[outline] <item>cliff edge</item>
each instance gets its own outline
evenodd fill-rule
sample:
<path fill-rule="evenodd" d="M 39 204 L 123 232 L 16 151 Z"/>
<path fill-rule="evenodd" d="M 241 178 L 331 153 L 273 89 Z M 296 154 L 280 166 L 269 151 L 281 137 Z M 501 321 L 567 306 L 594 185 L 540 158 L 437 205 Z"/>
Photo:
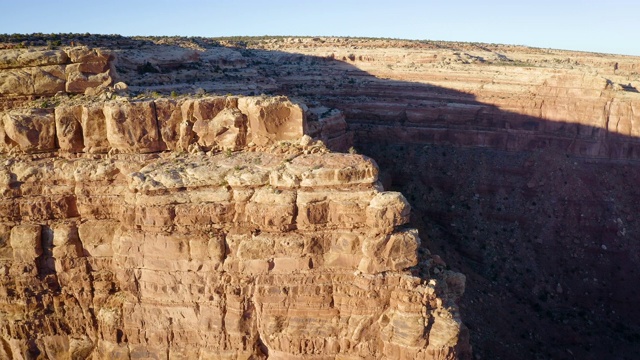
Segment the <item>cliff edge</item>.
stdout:
<path fill-rule="evenodd" d="M 465 276 L 445 269 L 443 262 L 424 253 L 418 258 L 419 234 L 408 226 L 410 206 L 401 193 L 382 191 L 376 162 L 362 155 L 330 152 L 324 142 L 343 148 L 351 142 L 339 111 L 317 111 L 283 97 L 253 96 L 180 96 L 137 99 L 119 94 L 112 77 L 114 55 L 90 48 L 67 48 L 60 50 L 2 51 L 4 111 L 0 117 L 0 210 L 0 343 L 0 357 L 12 359 L 123 359 L 157 358 L 178 359 L 338 359 L 357 358 L 452 359 L 470 356 L 467 332 L 459 317 L 456 302 L 464 290 Z M 415 276 L 410 272 L 419 262 L 435 276 Z"/>

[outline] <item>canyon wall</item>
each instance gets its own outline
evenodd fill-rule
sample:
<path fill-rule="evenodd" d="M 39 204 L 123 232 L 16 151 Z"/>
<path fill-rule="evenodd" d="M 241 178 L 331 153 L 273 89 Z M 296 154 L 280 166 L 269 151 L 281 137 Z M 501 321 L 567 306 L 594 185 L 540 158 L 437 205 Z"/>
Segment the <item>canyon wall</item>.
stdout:
<path fill-rule="evenodd" d="M 96 40 L 103 48 L 65 47 L 58 49 L 4 49 L 0 70 L 2 107 L 7 108 L 16 103 L 58 93 L 73 94 L 97 92 L 120 79 L 134 92 L 190 92 L 203 91 L 238 94 L 280 93 L 301 98 L 321 106 L 338 107 L 346 116 L 361 141 L 377 141 L 381 137 L 404 143 L 452 144 L 514 151 L 533 150 L 552 147 L 580 156 L 604 158 L 636 158 L 638 127 L 635 122 L 640 100 L 637 62 L 635 58 L 496 45 L 337 39 L 333 38 L 281 39 L 257 42 L 251 48 L 244 43 L 196 42 L 162 40 L 154 42 L 124 38 L 117 41 Z"/>
<path fill-rule="evenodd" d="M 290 65 L 280 65 L 278 77 L 280 88 L 297 95 L 321 99 L 324 104 L 342 109 L 359 142 L 384 142 L 446 145 L 489 148 L 508 151 L 534 151 L 551 148 L 581 157 L 620 159 L 638 159 L 640 80 L 637 58 L 611 55 L 565 52 L 557 50 L 481 44 L 429 43 L 393 41 L 341 41 L 337 39 L 307 39 L 303 43 L 280 41 L 256 46 L 260 48 L 299 53 L 319 59 L 311 67 L 302 60 L 292 60 Z M 298 86 L 301 71 L 289 71 L 291 67 L 309 68 L 310 73 L 320 72 L 329 76 Z"/>
<path fill-rule="evenodd" d="M 9 157 L 26 152 L 35 159 L 52 150 L 65 160 L 114 159 L 120 164 L 140 163 L 115 178 L 136 172 L 143 175 L 126 180 L 127 188 L 142 198 L 157 187 L 166 197 L 176 191 L 161 188 L 182 177 L 188 166 L 171 172 L 164 151 L 205 163 L 202 153 L 265 153 L 269 156 L 327 151 L 324 147 L 306 139 L 277 147 L 272 142 L 289 133 L 286 127 L 261 126 L 261 105 L 288 103 L 284 98 L 265 98 L 257 95 L 285 96 L 306 115 L 302 131 L 332 150 L 358 152 L 371 156 L 380 166 L 379 182 L 386 188 L 402 192 L 412 206 L 411 225 L 420 229 L 417 266 L 398 265 L 428 282 L 435 278 L 436 295 L 450 300 L 459 295 L 461 280 L 448 271 L 463 272 L 469 280 L 459 307 L 477 357 L 496 359 L 527 358 L 625 358 L 638 351 L 640 314 L 633 305 L 640 299 L 635 280 L 640 264 L 635 236 L 640 230 L 634 216 L 640 196 L 637 190 L 638 126 L 640 67 L 637 57 L 499 45 L 374 39 L 318 38 L 225 39 L 185 38 L 130 38 L 102 36 L 82 39 L 90 48 L 62 46 L 61 53 L 75 49 L 108 55 L 109 83 L 93 83 L 84 89 L 51 93 L 4 93 L 0 98 L 4 110 L 0 149 Z M 271 184 L 273 171 L 269 170 L 269 186 L 295 204 L 295 219 L 311 216 L 336 228 L 336 234 L 354 233 L 361 242 L 363 230 L 339 228 L 330 218 L 337 205 L 320 193 L 308 198 L 301 180 L 280 188 Z M 310 250 L 312 260 L 302 259 L 304 272 L 342 273 L 328 265 L 333 260 L 362 275 L 367 273 L 364 252 L 338 258 L 330 254 L 334 243 L 322 235 L 323 250 Z M 378 320 L 363 328 L 362 339 L 372 339 L 366 329 L 376 334 L 377 349 L 394 349 L 385 330 L 392 317 L 378 315 Z M 264 238 L 271 228 L 250 235 L 269 245 L 268 258 L 254 263 L 276 275 L 277 241 Z M 146 121 L 156 117 L 158 126 L 150 131 L 125 131 L 130 124 Z M 175 227 L 178 205 L 172 213 L 143 215 Z M 270 356 L 283 350 L 261 336 L 253 343 L 257 349 L 271 349 Z M 341 192 L 372 191 L 379 185 L 354 185 L 349 182 Z M 210 108 L 226 110 L 214 122 L 197 114 Z M 299 201 L 313 203 L 313 215 L 299 213 Z M 31 66 L 52 66 L 34 63 L 22 69 L 5 67 L 1 73 L 28 72 Z M 395 280 L 375 283 L 389 296 Z M 349 211 L 364 212 L 375 200 L 368 197 L 369 205 L 349 205 Z M 437 356 L 467 356 L 461 346 Z M 143 220 L 120 220 L 119 227 L 142 226 Z M 306 158 L 301 155 L 290 161 L 288 155 L 278 159 L 287 167 Z M 226 256 L 240 264 L 249 260 L 229 250 Z M 280 229 L 280 233 L 301 236 L 296 221 L 291 229 Z M 128 343 L 131 335 L 118 327 L 120 343 Z M 169 348 L 157 339 L 142 347 Z M 317 278 L 332 291 L 350 292 Z M 240 101 L 263 101 L 253 107 L 240 105 Z M 264 193 L 255 199 L 259 204 L 271 201 Z M 323 185 L 330 194 L 343 185 Z M 67 56 L 58 66 L 80 61 Z M 355 357 L 367 353 L 347 346 Z M 217 184 L 235 189 L 230 179 Z M 148 160 L 158 166 L 142 171 Z M 332 334 L 326 322 L 321 334 Z M 430 252 L 440 253 L 447 263 L 434 256 Z M 61 75 L 53 83 L 70 79 Z M 137 336 L 135 344 L 147 344 Z M 15 52 L 13 43 L 4 48 Z M 131 247 L 130 253 L 145 252 Z M 455 307 L 442 305 L 456 314 Z M 220 161 L 232 161 L 218 154 Z"/>
<path fill-rule="evenodd" d="M 116 95 L 118 85 L 85 83 L 85 98 L 50 92 L 37 93 L 53 105 L 33 108 L 17 89 L 3 98 L 6 109 L 0 118 L 1 199 L 0 204 L 0 315 L 0 357 L 11 359 L 224 359 L 365 358 L 448 359 L 469 357 L 468 334 L 458 315 L 456 301 L 464 292 L 465 276 L 444 268 L 444 263 L 422 251 L 418 260 L 420 240 L 417 230 L 408 227 L 410 206 L 400 193 L 382 191 L 376 163 L 363 155 L 332 153 L 325 145 L 347 149 L 352 140 L 340 111 L 307 107 L 283 97 L 206 96 L 140 99 Z M 418 262 L 435 276 L 411 274 Z M 46 66 L 21 60 L 23 66 Z M 68 60 L 58 51 L 59 63 Z"/>
<path fill-rule="evenodd" d="M 107 49 L 99 49 L 79 46 L 60 49 L 48 49 L 44 48 L 4 50 L 0 52 L 0 109 L 6 109 L 43 96 L 52 96 L 58 93 L 81 94 L 88 89 L 108 85 L 112 83 L 110 64 L 113 58 Z"/>
<path fill-rule="evenodd" d="M 424 244 L 447 260 L 451 267 L 468 275 L 468 284 L 460 309 L 469 328 L 475 355 L 483 358 L 592 359 L 609 358 L 632 359 L 638 348 L 640 314 L 634 305 L 640 298 L 636 283 L 639 270 L 637 235 L 640 230 L 635 220 L 638 200 L 637 179 L 640 174 L 637 159 L 638 87 L 640 83 L 637 57 L 581 53 L 556 50 L 482 44 L 429 43 L 377 40 L 306 39 L 256 44 L 257 48 L 312 55 L 311 60 L 292 57 L 294 65 L 331 76 L 325 78 L 313 77 L 313 86 L 297 86 L 295 75 L 283 65 L 281 92 L 311 97 L 344 111 L 349 128 L 355 132 L 356 148 L 377 160 L 385 187 L 402 192 L 413 206 L 412 221 L 428 239 Z"/>

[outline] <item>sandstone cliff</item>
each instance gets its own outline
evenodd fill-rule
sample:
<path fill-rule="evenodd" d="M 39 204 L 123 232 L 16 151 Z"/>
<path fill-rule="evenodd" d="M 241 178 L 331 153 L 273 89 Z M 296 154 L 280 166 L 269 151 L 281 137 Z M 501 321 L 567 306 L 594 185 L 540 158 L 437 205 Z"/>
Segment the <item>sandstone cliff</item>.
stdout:
<path fill-rule="evenodd" d="M 0 124 L 1 189 L 0 212 L 0 320 L 0 357 L 11 359 L 229 359 L 360 358 L 453 359 L 470 355 L 468 338 L 455 303 L 464 290 L 465 278 L 424 253 L 422 265 L 439 273 L 434 278 L 413 276 L 409 270 L 418 263 L 419 233 L 408 226 L 410 206 L 400 193 L 382 191 L 375 162 L 363 155 L 331 153 L 319 139 L 340 148 L 350 144 L 343 116 L 338 111 L 310 110 L 283 97 L 205 96 L 137 100 L 117 95 L 111 100 L 61 98 L 59 93 L 54 108 L 17 107 L 7 100 Z M 84 57 L 70 57 L 71 51 L 5 52 L 6 78 L 18 77 L 16 68 L 31 67 L 33 74 L 53 62 L 68 69 Z M 90 93 L 94 87 L 109 91 L 104 82 L 75 85 L 69 76 L 57 78 L 58 88 L 7 87 L 5 100 L 29 95 L 48 96 L 60 91 Z M 84 53 L 98 54 L 102 51 L 83 49 Z"/>
<path fill-rule="evenodd" d="M 327 38 L 281 38 L 257 41 L 170 38 L 146 39 L 119 38 L 111 40 L 107 37 L 87 40 L 97 47 L 77 46 L 58 49 L 5 49 L 0 62 L 0 105 L 7 109 L 29 100 L 58 93 L 75 94 L 86 92 L 92 94 L 117 81 L 123 81 L 129 93 L 197 93 L 202 92 L 252 95 L 271 93 L 299 97 L 312 107 L 339 108 L 348 120 L 349 127 L 361 142 L 378 141 L 382 138 L 398 143 L 422 143 L 493 148 L 510 151 L 530 151 L 552 147 L 564 152 L 584 157 L 623 159 L 637 159 L 639 155 L 637 115 L 640 102 L 637 58 L 631 57 L 496 45 Z M 348 139 L 333 139 L 344 145 Z"/>
<path fill-rule="evenodd" d="M 2 44 L 10 59 L 21 57 L 26 61 L 0 69 L 4 77 L 21 75 L 42 90 L 3 93 L 0 100 L 3 109 L 0 148 L 6 158 L 51 159 L 51 149 L 64 161 L 110 161 L 130 165 L 111 181 L 125 181 L 138 196 L 158 199 L 137 187 L 173 196 L 180 191 L 161 188 L 174 181 L 193 185 L 182 169 L 169 170 L 170 153 L 189 164 L 209 161 L 205 153 L 248 156 L 245 152 L 270 154 L 292 171 L 294 163 L 323 150 L 307 138 L 298 143 L 301 133 L 323 141 L 329 149 L 345 151 L 352 146 L 375 159 L 381 169 L 378 179 L 386 188 L 402 192 L 412 206 L 411 225 L 421 231 L 418 264 L 409 271 L 425 280 L 446 274 L 436 285 L 450 284 L 442 298 L 456 298 L 461 280 L 445 270 L 452 267 L 469 278 L 460 307 L 476 356 L 486 359 L 536 358 L 571 359 L 627 358 L 638 351 L 637 341 L 640 337 L 637 282 L 640 249 L 634 240 L 640 228 L 634 219 L 640 195 L 637 189 L 639 61 L 635 57 L 500 45 L 369 39 L 319 38 L 215 39 L 193 38 L 138 38 L 78 36 L 57 49 L 34 47 L 19 50 L 17 43 Z M 301 181 L 274 179 L 290 185 L 270 186 L 295 204 L 295 218 L 315 217 L 328 225 L 335 207 L 324 194 L 307 195 Z M 283 99 L 255 97 L 264 94 L 288 96 L 305 115 L 304 129 L 286 146 L 272 145 L 292 130 L 287 127 L 259 125 L 266 117 L 258 110 L 265 104 L 288 103 Z M 103 56 L 108 66 L 80 74 L 87 78 L 107 72 L 108 78 L 67 90 L 68 75 L 36 76 L 51 67 L 96 62 L 69 54 L 72 49 Z M 327 245 L 311 263 L 326 266 L 334 256 L 325 254 L 334 245 Z M 347 256 L 353 268 L 365 275 L 363 255 Z M 381 316 L 371 329 L 383 339 L 385 321 Z M 315 216 L 297 212 L 299 201 L 317 205 L 307 207 Z M 143 216 L 176 219 L 178 213 L 151 214 Z M 428 254 L 427 248 L 444 256 L 449 266 Z M 32 60 L 34 52 L 50 53 L 48 60 Z M 275 247 L 276 241 L 262 239 L 267 229 L 252 235 Z M 105 199 L 101 205 L 86 201 L 104 212 L 111 211 Z M 366 185 L 350 185 L 347 192 L 365 191 Z M 269 204 L 272 198 L 260 193 L 258 204 Z M 54 202 L 47 202 L 40 211 L 53 213 Z M 296 226 L 279 232 L 302 236 Z M 220 180 L 220 187 L 237 188 L 230 180 Z M 239 104 L 241 98 L 256 100 L 251 106 Z M 129 125 L 141 122 L 146 127 L 127 130 Z M 121 343 L 129 342 L 129 334 L 120 333 Z M 322 231 L 317 224 L 303 232 Z M 19 214 L 19 209 L 8 207 L 6 213 Z M 254 169 L 242 179 L 255 179 Z M 366 213 L 363 203 L 352 208 Z M 341 187 L 334 183 L 321 191 Z M 273 272 L 276 262 L 266 262 Z M 97 172 L 111 173 L 107 166 Z"/>
<path fill-rule="evenodd" d="M 5 108 L 14 102 L 32 99 L 43 96 L 52 96 L 59 92 L 74 93 L 84 93 L 86 89 L 111 84 L 111 75 L 110 62 L 112 58 L 108 51 L 79 46 L 62 49 L 50 49 L 36 48 L 4 50 L 0 56 L 0 96 L 5 101 L 1 103 Z"/>

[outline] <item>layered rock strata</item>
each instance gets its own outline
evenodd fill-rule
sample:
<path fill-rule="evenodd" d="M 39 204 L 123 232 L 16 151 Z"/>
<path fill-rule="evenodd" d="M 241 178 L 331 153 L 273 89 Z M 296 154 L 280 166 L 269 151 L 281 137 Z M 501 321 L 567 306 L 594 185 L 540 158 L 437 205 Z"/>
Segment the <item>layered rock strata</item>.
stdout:
<path fill-rule="evenodd" d="M 355 139 L 355 147 L 375 157 L 383 169 L 383 182 L 403 191 L 413 204 L 414 224 L 430 235 L 429 248 L 444 252 L 449 263 L 472 277 L 462 310 L 471 329 L 475 353 L 483 358 L 561 358 L 571 354 L 577 358 L 622 357 L 635 351 L 638 335 L 637 290 L 629 285 L 638 269 L 637 247 L 632 240 L 639 227 L 633 222 L 634 206 L 639 198 L 632 181 L 637 170 L 633 160 L 638 159 L 637 114 L 640 83 L 638 57 L 487 44 L 331 38 L 279 38 L 259 40 L 93 37 L 86 51 L 108 54 L 111 80 L 125 82 L 110 88 L 94 83 L 47 98 L 63 77 L 38 76 L 38 91 L 0 94 L 1 107 L 8 110 L 0 127 L 1 152 L 14 155 L 26 151 L 41 159 L 52 149 L 68 159 L 91 156 L 124 158 L 140 152 L 173 150 L 179 152 L 230 151 L 246 145 L 247 150 L 294 154 L 294 148 L 255 144 L 238 124 L 245 111 L 234 105 L 220 121 L 199 122 L 195 115 L 183 114 L 183 98 L 149 100 L 160 93 L 275 94 L 298 98 L 308 105 L 305 133 L 322 141 L 331 149 L 347 150 Z M 116 119 L 154 112 L 160 126 L 149 125 L 149 133 L 122 133 Z M 53 63 L 29 60 L 30 55 L 1 72 L 30 73 Z M 107 90 L 97 102 L 91 97 L 62 102 L 54 111 L 52 105 L 76 92 L 94 93 Z M 16 44 L 4 44 L 3 59 L 50 49 L 8 49 Z M 146 93 L 146 100 L 119 100 L 106 105 L 104 100 L 126 94 L 127 85 L 131 96 Z M 44 109 L 24 111 L 15 107 L 42 96 L 36 104 Z M 112 125 L 82 120 L 108 115 Z M 495 318 L 495 308 L 511 309 Z M 76 46 L 60 48 L 65 54 Z"/>
<path fill-rule="evenodd" d="M 637 117 L 640 101 L 637 59 L 632 57 L 497 45 L 326 38 L 289 38 L 247 42 L 168 40 L 120 39 L 96 39 L 96 47 L 79 46 L 56 49 L 3 49 L 0 56 L 0 108 L 9 109 L 27 100 L 62 92 L 68 94 L 93 93 L 116 81 L 124 81 L 131 91 L 188 92 L 204 91 L 245 95 L 267 93 L 302 97 L 306 103 L 339 108 L 360 142 L 386 141 L 482 147 L 511 151 L 533 151 L 551 147 L 570 154 L 592 158 L 639 159 Z M 348 148 L 351 137 L 340 133 L 334 141 L 339 149 Z M 331 108 L 322 112 L 328 116 Z"/>
<path fill-rule="evenodd" d="M 413 206 L 414 223 L 431 240 L 422 244 L 439 251 L 450 264 L 471 278 L 461 306 L 476 356 L 486 359 L 538 358 L 627 358 L 638 350 L 640 313 L 633 305 L 640 300 L 636 285 L 639 249 L 633 235 L 640 231 L 634 216 L 640 196 L 633 181 L 636 177 L 639 72 L 638 57 L 487 44 L 328 38 L 323 37 L 227 40 L 136 39 L 136 50 L 119 49 L 119 76 L 136 92 L 150 87 L 159 91 L 194 91 L 198 88 L 220 93 L 271 93 L 302 97 L 306 103 L 338 108 L 345 116 L 349 129 L 355 131 L 355 147 L 374 157 L 382 167 L 384 183 L 405 194 Z M 146 60 L 156 65 L 161 72 L 139 75 L 136 71 Z M 175 70 L 176 58 L 186 62 L 190 69 Z M 160 53 L 172 53 L 169 60 Z"/>
<path fill-rule="evenodd" d="M 142 41 L 136 50 L 115 50 L 121 70 L 117 76 L 139 91 L 149 88 L 167 91 L 175 87 L 191 91 L 189 85 L 218 93 L 274 93 L 302 97 L 308 102 L 315 102 L 341 110 L 360 143 L 381 142 L 447 145 L 488 148 L 513 152 L 534 151 L 550 148 L 580 157 L 614 159 L 640 159 L 638 113 L 640 106 L 640 82 L 637 57 L 584 53 L 500 45 L 334 38 L 285 38 L 247 42 L 202 42 L 196 50 L 178 41 L 174 46 Z M 137 71 L 147 60 L 159 69 L 159 73 L 146 73 L 141 77 Z M 174 63 L 183 61 L 194 70 L 175 69 Z"/>
<path fill-rule="evenodd" d="M 47 152 L 59 150 L 64 153 L 85 153 L 89 154 L 118 153 L 149 153 L 163 151 L 186 151 L 196 149 L 200 151 L 223 150 L 234 151 L 244 149 L 250 146 L 265 146 L 281 140 L 298 140 L 305 134 L 307 123 L 305 113 L 307 107 L 295 105 L 285 98 L 247 97 L 219 97 L 212 97 L 133 101 L 128 98 L 122 98 L 118 101 L 99 101 L 75 104 L 61 104 L 52 109 L 19 109 L 6 111 L 0 118 L 0 152 L 16 151 L 30 153 Z M 313 135 L 323 135 L 321 131 L 315 131 Z"/>
<path fill-rule="evenodd" d="M 308 136 L 307 109 L 284 98 L 250 97 L 209 97 L 137 101 L 122 100 L 60 105 L 53 110 L 38 109 L 9 110 L 2 117 L 0 228 L 0 271 L 4 274 L 0 287 L 0 350 L 2 357 L 18 359 L 122 359 L 145 358 L 192 359 L 396 358 L 451 359 L 469 356 L 468 338 L 454 303 L 464 290 L 464 276 L 441 268 L 437 278 L 413 277 L 408 270 L 417 264 L 418 232 L 408 226 L 410 206 L 400 193 L 383 191 L 378 182 L 377 164 L 362 155 L 329 153 L 324 145 Z M 325 122 L 311 121 L 314 135 L 322 134 L 323 125 L 344 121 L 337 113 L 330 113 Z M 327 134 L 336 134 L 336 127 L 327 126 Z M 426 266 L 442 265 L 425 258 Z"/>
<path fill-rule="evenodd" d="M 343 111 L 358 140 L 364 143 L 379 141 L 489 148 L 514 152 L 539 150 L 551 148 L 581 157 L 615 159 L 640 159 L 638 112 L 640 108 L 638 57 L 574 52 L 500 45 L 321 38 L 256 42 L 253 53 L 245 52 L 261 59 L 276 58 L 270 65 L 286 62 L 275 71 L 280 91 L 312 98 L 321 98 L 325 105 L 334 106 Z M 313 77 L 312 85 L 300 83 L 319 73 L 325 74 L 325 78 Z"/>
<path fill-rule="evenodd" d="M 113 57 L 108 50 L 79 46 L 60 49 L 35 48 L 31 49 L 16 49 L 0 51 L 0 109 L 6 109 L 29 100 L 44 96 L 51 96 L 58 93 L 81 94 L 90 89 L 110 85 L 112 81 L 111 72 L 112 74 L 111 63 Z"/>

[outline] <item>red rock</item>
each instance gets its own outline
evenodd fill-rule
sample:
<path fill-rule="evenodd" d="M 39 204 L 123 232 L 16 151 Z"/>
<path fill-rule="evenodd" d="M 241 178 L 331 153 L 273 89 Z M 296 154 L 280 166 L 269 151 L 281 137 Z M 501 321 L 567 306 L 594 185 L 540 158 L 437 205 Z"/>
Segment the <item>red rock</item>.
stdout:
<path fill-rule="evenodd" d="M 11 248 L 13 249 L 13 261 L 30 263 L 34 262 L 36 258 L 43 254 L 41 239 L 41 226 L 32 224 L 22 224 L 14 226 L 11 230 L 10 241 Z"/>
<path fill-rule="evenodd" d="M 55 110 L 56 135 L 59 147 L 62 151 L 75 152 L 82 152 L 84 147 L 82 129 L 82 106 L 58 106 Z"/>
<path fill-rule="evenodd" d="M 34 152 L 51 151 L 55 149 L 55 122 L 53 112 L 48 110 L 34 110 L 5 113 L 2 119 L 4 126 L 4 133 L 11 143 L 16 144 L 23 152 Z"/>
<path fill-rule="evenodd" d="M 417 263 L 418 231 L 406 228 L 410 207 L 401 194 L 381 191 L 376 162 L 362 155 L 329 153 L 319 139 L 344 150 L 351 140 L 344 117 L 338 110 L 316 119 L 314 140 L 307 134 L 307 107 L 284 97 L 213 97 L 130 101 L 98 101 L 89 98 L 62 100 L 54 112 L 34 110 L 4 114 L 0 136 L 2 151 L 16 153 L 15 159 L 1 154 L 0 189 L 9 198 L 0 200 L 0 271 L 9 280 L 0 282 L 0 306 L 12 318 L 0 323 L 3 356 L 12 357 L 32 346 L 49 358 L 89 357 L 118 359 L 164 357 L 203 358 L 305 357 L 320 355 L 333 358 L 431 358 L 463 355 L 469 340 L 448 296 L 407 273 Z M 112 55 L 92 48 L 65 48 L 69 64 L 51 64 L 49 59 L 36 66 L 40 77 L 19 77 L 20 66 L 13 68 L 10 97 L 24 92 L 40 78 L 36 96 L 64 87 L 70 93 L 110 84 Z M 451 293 L 458 296 L 465 282 L 451 276 Z M 437 326 L 440 333 L 431 335 L 429 326 Z M 60 77 L 60 66 L 64 66 L 66 77 Z"/>
<path fill-rule="evenodd" d="M 246 116 L 236 109 L 231 109 L 225 108 L 219 112 L 216 116 L 209 120 L 197 120 L 193 126 L 193 131 L 198 135 L 198 144 L 206 149 L 210 149 L 214 146 L 224 150 L 240 150 L 246 146 L 247 126 Z"/>
<path fill-rule="evenodd" d="M 257 145 L 266 145 L 281 140 L 296 140 L 302 137 L 305 133 L 306 121 L 304 115 L 304 111 L 301 107 L 294 104 L 285 98 L 259 98 L 243 97 L 238 99 L 238 109 L 247 116 L 249 123 L 249 140 Z"/>
<path fill-rule="evenodd" d="M 106 102 L 103 109 L 106 126 L 105 125 L 107 139 L 111 148 L 116 149 L 121 152 L 128 152 L 141 153 L 156 152 L 160 150 L 158 127 L 157 127 L 155 107 L 153 102 L 148 101 L 144 102 L 128 102 L 124 103 L 114 102 Z"/>

